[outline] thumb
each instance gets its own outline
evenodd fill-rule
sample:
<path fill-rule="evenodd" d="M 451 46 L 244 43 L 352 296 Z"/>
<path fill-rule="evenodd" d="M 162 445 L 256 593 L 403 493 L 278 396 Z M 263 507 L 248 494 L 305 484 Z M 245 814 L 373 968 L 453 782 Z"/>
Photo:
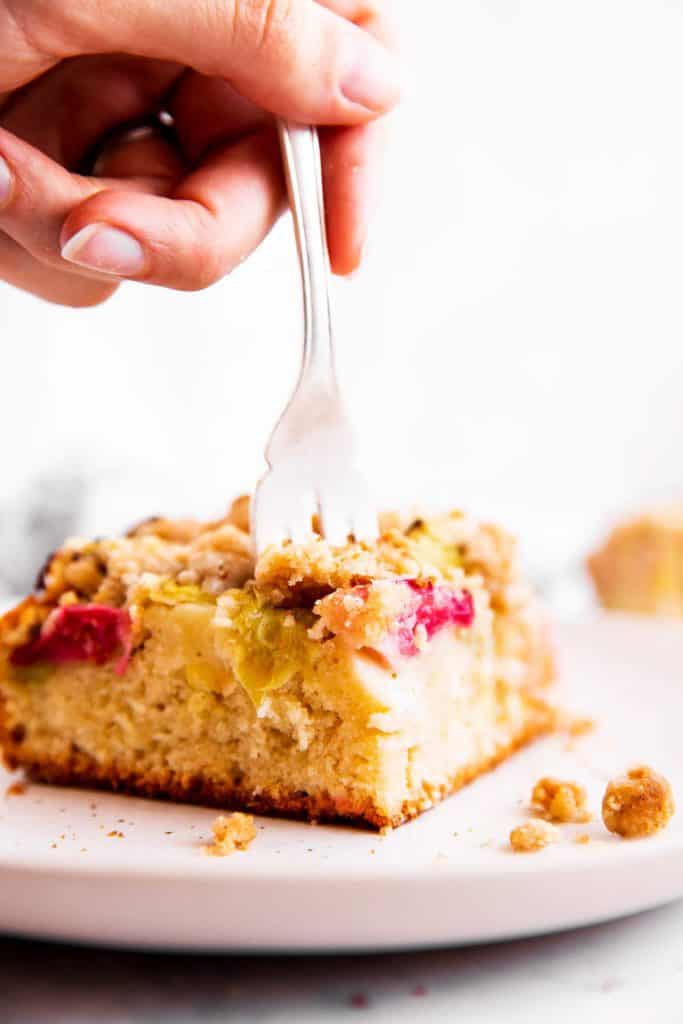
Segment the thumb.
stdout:
<path fill-rule="evenodd" d="M 305 122 L 327 124 L 359 124 L 387 111 L 398 101 L 396 61 L 389 51 L 366 31 L 313 0 L 138 0 L 114 4 L 97 0 L 52 0 L 34 5 L 44 24 L 32 27 L 32 38 L 40 38 L 47 28 L 65 57 L 85 53 L 120 52 L 183 63 L 206 75 L 227 79 L 248 99 L 274 114 Z M 367 0 L 347 0 L 346 7 L 357 7 L 359 19 L 368 8 Z"/>

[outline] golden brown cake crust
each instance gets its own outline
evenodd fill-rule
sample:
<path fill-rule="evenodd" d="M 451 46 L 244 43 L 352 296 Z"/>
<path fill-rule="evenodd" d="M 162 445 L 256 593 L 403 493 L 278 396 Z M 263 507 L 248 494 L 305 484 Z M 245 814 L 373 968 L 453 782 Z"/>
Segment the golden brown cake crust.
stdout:
<path fill-rule="evenodd" d="M 327 823 L 345 823 L 377 829 L 399 826 L 497 766 L 518 750 L 555 727 L 556 712 L 542 700 L 529 696 L 525 698 L 528 713 L 523 727 L 491 756 L 462 769 L 443 786 L 426 788 L 420 799 L 404 803 L 400 814 L 390 817 L 378 810 L 369 799 L 358 802 L 340 815 L 337 801 L 330 795 L 315 796 L 301 792 L 287 794 L 263 792 L 257 795 L 227 781 L 221 782 L 202 777 L 182 777 L 173 772 L 153 773 L 120 772 L 115 765 L 105 765 L 77 750 L 62 760 L 27 760 L 23 754 L 21 730 L 8 728 L 3 699 L 0 695 L 0 740 L 5 764 L 9 770 L 21 769 L 34 782 L 101 789 L 141 796 L 216 807 L 228 811 L 241 811 Z"/>

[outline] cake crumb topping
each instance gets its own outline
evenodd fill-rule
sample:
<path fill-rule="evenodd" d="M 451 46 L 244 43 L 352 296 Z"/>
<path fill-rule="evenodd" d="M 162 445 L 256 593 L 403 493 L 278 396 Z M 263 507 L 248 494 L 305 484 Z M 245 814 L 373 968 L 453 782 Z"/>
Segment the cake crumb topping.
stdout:
<path fill-rule="evenodd" d="M 647 766 L 641 765 L 610 781 L 605 792 L 602 805 L 602 815 L 605 826 L 611 832 L 626 838 L 636 838 L 653 834 L 662 829 L 667 825 L 675 810 L 673 794 L 668 780 Z"/>
<path fill-rule="evenodd" d="M 220 815 L 214 821 L 212 827 L 214 838 L 213 843 L 202 846 L 202 852 L 207 855 L 219 857 L 228 856 L 238 850 L 246 850 L 256 836 L 256 829 L 252 815 L 239 812 L 235 812 L 228 816 Z"/>
<path fill-rule="evenodd" d="M 591 816 L 586 807 L 586 790 L 577 783 L 572 781 L 564 781 L 550 777 L 544 777 L 535 784 L 531 798 L 531 803 L 534 813 L 548 821 L 560 823 L 579 823 L 589 821 Z"/>
<path fill-rule="evenodd" d="M 560 832 L 558 828 L 543 819 L 533 818 L 512 830 L 509 837 L 510 845 L 513 851 L 522 853 L 539 851 L 560 838 Z"/>

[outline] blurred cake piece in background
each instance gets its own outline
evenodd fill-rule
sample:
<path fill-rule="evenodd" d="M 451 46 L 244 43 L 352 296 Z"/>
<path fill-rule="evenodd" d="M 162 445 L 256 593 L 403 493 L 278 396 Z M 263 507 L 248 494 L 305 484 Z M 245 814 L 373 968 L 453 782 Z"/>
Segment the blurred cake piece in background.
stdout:
<path fill-rule="evenodd" d="M 683 503 L 649 511 L 614 528 L 603 546 L 588 559 L 588 568 L 601 603 L 605 608 L 655 615 L 683 617 Z"/>

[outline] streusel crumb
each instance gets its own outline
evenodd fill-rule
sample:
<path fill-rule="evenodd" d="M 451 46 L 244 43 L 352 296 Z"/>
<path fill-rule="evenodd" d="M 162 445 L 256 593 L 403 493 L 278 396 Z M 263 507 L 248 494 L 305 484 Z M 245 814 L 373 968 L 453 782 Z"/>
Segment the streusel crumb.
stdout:
<path fill-rule="evenodd" d="M 668 780 L 647 766 L 637 766 L 624 775 L 617 777 L 609 782 L 602 802 L 602 815 L 605 826 L 611 832 L 626 838 L 643 837 L 654 833 L 665 827 L 675 811 L 674 798 Z"/>
<path fill-rule="evenodd" d="M 546 777 L 539 780 L 534 787 L 531 799 L 532 808 L 536 814 L 551 822 L 566 823 L 576 823 L 589 821 L 591 816 L 586 807 L 586 793 L 583 787 L 572 781 L 564 781 L 550 777 Z"/>
<path fill-rule="evenodd" d="M 581 833 L 576 836 L 574 840 L 575 843 L 581 845 L 588 845 L 591 841 L 591 836 L 587 833 Z"/>
<path fill-rule="evenodd" d="M 241 495 L 233 501 L 228 514 L 228 520 L 234 525 L 248 535 L 250 531 L 250 497 L 247 495 Z"/>
<path fill-rule="evenodd" d="M 510 845 L 515 852 L 537 852 L 559 839 L 560 833 L 559 829 L 543 819 L 533 818 L 512 830 L 509 837 Z"/>
<path fill-rule="evenodd" d="M 214 838 L 213 844 L 202 846 L 202 852 L 208 855 L 221 857 L 230 855 L 237 850 L 246 850 L 256 836 L 256 830 L 253 816 L 245 813 L 236 812 L 228 816 L 219 815 L 214 821 L 212 827 Z"/>
<path fill-rule="evenodd" d="M 572 738 L 577 738 L 581 736 L 586 735 L 594 731 L 597 727 L 595 720 L 587 717 L 577 717 L 570 720 L 568 724 L 567 731 Z"/>
<path fill-rule="evenodd" d="M 5 792 L 5 797 L 19 796 L 24 795 L 27 791 L 27 786 L 24 782 L 18 781 L 8 786 Z"/>

